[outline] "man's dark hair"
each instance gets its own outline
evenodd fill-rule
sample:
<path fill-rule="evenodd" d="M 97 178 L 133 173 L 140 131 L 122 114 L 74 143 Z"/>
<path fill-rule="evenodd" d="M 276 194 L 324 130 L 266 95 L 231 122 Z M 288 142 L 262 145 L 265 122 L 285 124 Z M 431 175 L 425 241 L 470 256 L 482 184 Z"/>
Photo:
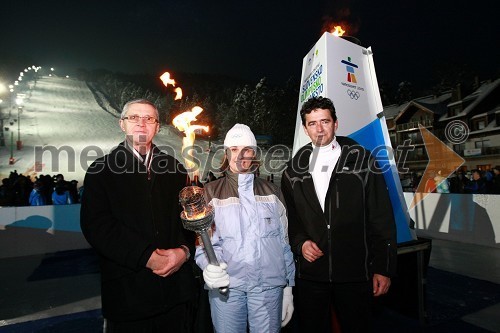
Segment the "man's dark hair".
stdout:
<path fill-rule="evenodd" d="M 328 98 L 320 96 L 316 97 L 313 97 L 306 101 L 302 106 L 300 112 L 301 120 L 304 127 L 305 125 L 305 115 L 310 114 L 313 110 L 318 109 L 328 109 L 334 122 L 337 121 L 336 111 L 332 101 Z"/>

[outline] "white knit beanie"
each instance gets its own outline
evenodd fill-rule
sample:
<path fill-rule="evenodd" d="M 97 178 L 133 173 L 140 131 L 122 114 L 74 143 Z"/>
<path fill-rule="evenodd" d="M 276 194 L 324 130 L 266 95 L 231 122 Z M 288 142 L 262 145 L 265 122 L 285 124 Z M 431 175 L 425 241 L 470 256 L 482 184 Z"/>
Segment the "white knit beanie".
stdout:
<path fill-rule="evenodd" d="M 250 129 L 247 125 L 236 123 L 227 133 L 224 142 L 225 147 L 239 146 L 252 147 L 256 147 L 257 145 L 256 140 L 254 135 Z"/>

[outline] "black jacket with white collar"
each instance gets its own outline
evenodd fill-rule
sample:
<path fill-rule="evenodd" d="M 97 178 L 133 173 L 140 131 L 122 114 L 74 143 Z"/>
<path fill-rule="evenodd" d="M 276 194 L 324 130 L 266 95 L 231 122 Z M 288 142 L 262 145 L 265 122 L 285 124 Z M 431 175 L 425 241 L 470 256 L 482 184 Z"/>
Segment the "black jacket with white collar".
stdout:
<path fill-rule="evenodd" d="M 383 176 L 370 152 L 350 138 L 337 136 L 336 140 L 343 150 L 331 177 L 325 201 L 325 210 L 323 211 L 315 191 L 313 179 L 309 171 L 310 158 L 313 148 L 311 144 L 306 145 L 299 150 L 288 164 L 282 178 L 282 190 L 287 206 L 289 221 L 289 235 L 291 247 L 296 256 L 297 279 L 328 282 L 346 282 L 367 281 L 375 273 L 390 277 L 396 273 L 396 228 L 387 186 Z M 308 240 L 314 241 L 325 254 L 313 263 L 308 262 L 302 255 L 301 251 L 303 243 Z"/>

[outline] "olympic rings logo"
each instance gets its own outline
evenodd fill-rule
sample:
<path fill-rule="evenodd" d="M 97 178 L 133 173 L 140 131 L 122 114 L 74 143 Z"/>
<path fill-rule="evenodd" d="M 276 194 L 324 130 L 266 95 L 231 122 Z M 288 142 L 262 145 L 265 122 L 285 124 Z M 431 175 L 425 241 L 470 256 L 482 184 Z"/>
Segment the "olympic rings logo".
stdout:
<path fill-rule="evenodd" d="M 357 91 L 348 89 L 347 92 L 348 96 L 352 99 L 358 100 L 360 96 L 360 95 Z"/>

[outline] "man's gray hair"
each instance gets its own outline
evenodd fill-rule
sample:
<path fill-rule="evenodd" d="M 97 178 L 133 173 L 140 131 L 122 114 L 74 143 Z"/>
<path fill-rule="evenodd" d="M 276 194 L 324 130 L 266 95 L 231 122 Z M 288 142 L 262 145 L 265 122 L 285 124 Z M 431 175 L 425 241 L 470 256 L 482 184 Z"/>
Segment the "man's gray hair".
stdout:
<path fill-rule="evenodd" d="M 146 99 L 137 99 L 127 102 L 123 107 L 122 112 L 120 118 L 123 119 L 126 115 L 129 109 L 132 104 L 146 104 L 152 106 L 154 109 L 156 114 L 156 118 L 159 122 L 160 121 L 159 116 L 159 112 L 157 108 L 153 103 Z"/>

